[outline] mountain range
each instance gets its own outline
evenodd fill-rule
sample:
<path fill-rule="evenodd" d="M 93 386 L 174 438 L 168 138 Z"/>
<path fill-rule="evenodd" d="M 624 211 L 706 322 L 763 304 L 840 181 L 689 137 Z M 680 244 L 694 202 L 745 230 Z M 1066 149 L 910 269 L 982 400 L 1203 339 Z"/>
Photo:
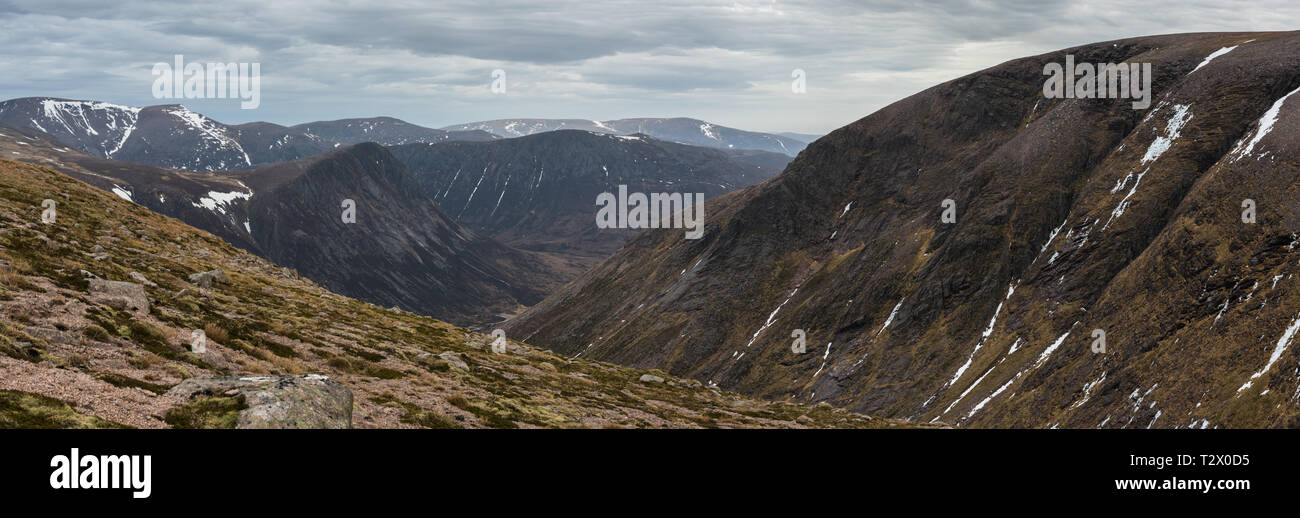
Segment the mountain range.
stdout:
<path fill-rule="evenodd" d="M 726 151 L 667 143 L 644 137 L 623 137 L 566 131 L 517 139 L 404 145 L 387 148 L 371 143 L 347 145 L 321 154 L 247 170 L 208 172 L 166 169 L 86 155 L 37 130 L 0 125 L 0 153 L 9 158 L 47 165 L 126 199 L 210 232 L 239 247 L 286 266 L 336 292 L 386 306 L 396 306 L 463 325 L 482 325 L 503 320 L 542 298 L 618 249 L 635 230 L 596 230 L 594 216 L 597 192 L 621 184 L 643 189 L 701 192 L 713 196 L 772 177 L 789 159 L 784 155 L 754 151 Z M 356 224 L 344 224 L 341 220 L 343 199 L 355 202 Z"/>
<path fill-rule="evenodd" d="M 380 380 L 418 374 L 423 353 L 446 352 L 446 325 L 404 314 L 405 309 L 468 326 L 499 325 L 529 357 L 539 345 L 547 365 L 475 355 L 475 388 L 512 395 L 527 375 L 550 381 L 510 404 L 458 406 L 462 422 L 485 426 L 583 424 L 583 409 L 555 413 L 525 403 L 546 394 L 592 406 L 617 405 L 622 425 L 643 406 L 687 408 L 664 423 L 718 424 L 695 417 L 725 415 L 729 425 L 783 424 L 809 406 L 838 426 L 880 422 L 966 427 L 1117 428 L 1300 427 L 1300 291 L 1294 290 L 1300 229 L 1300 56 L 1300 32 L 1179 34 L 1106 41 L 1019 59 L 933 86 L 828 134 L 802 139 L 734 130 L 693 119 L 509 119 L 430 129 L 387 118 L 316 122 L 292 127 L 263 123 L 226 126 L 177 106 L 136 108 L 35 97 L 0 103 L 1 263 L 5 320 L 0 361 L 30 381 L 57 368 L 171 383 L 183 377 L 157 368 L 123 372 L 120 354 L 73 361 L 79 350 L 49 339 L 99 320 L 93 344 L 140 345 L 153 355 L 215 374 L 259 370 L 293 373 L 328 367 L 364 392 L 380 413 L 454 412 L 406 387 L 389 395 Z M 169 324 L 172 334 L 209 321 L 240 336 L 225 364 L 194 363 L 121 315 L 90 305 L 87 279 L 136 280 L 139 271 L 165 280 L 145 300 L 165 309 L 141 317 L 150 325 Z M 595 198 L 621 186 L 648 192 L 703 192 L 707 211 L 702 238 L 688 240 L 680 229 L 607 230 L 594 225 Z M 1128 94 L 1049 96 L 1044 72 L 1061 63 L 1151 65 L 1151 105 L 1138 108 Z M 645 385 L 665 379 L 719 396 L 729 390 L 781 406 L 782 411 L 718 413 L 715 399 L 660 406 L 647 403 Z M 226 293 L 186 289 L 181 271 L 228 267 L 239 289 Z M 546 375 L 573 369 L 632 400 L 592 402 L 578 381 Z M 40 227 L 41 203 L 47 197 L 67 206 L 71 227 Z M 455 329 L 455 351 L 486 349 L 487 337 Z M 179 219 L 260 257 L 240 254 L 198 230 L 148 213 L 144 208 Z M 251 316 L 259 306 L 273 307 L 283 329 Z M 337 298 L 320 288 L 395 308 L 385 310 Z M 351 206 L 356 223 L 339 218 Z"/>
<path fill-rule="evenodd" d="M 690 118 L 630 118 L 605 121 L 578 119 L 504 119 L 461 124 L 444 127 L 447 131 L 463 131 L 478 130 L 509 138 L 567 129 L 581 130 L 618 135 L 644 134 L 662 140 L 684 144 L 725 149 L 748 149 L 772 152 L 795 156 L 810 141 L 789 136 L 740 130 Z"/>
<path fill-rule="evenodd" d="M 245 171 L 209 173 L 169 170 L 92 157 L 65 148 L 29 130 L 0 126 L 0 152 L 14 159 L 44 164 L 150 209 L 204 229 L 234 245 L 291 268 L 337 292 L 387 306 L 397 306 L 462 324 L 492 322 L 535 302 L 574 274 L 551 257 L 514 249 L 462 227 L 442 212 L 423 192 L 410 172 L 383 147 L 371 142 L 344 147 L 319 155 Z M 354 202 L 356 223 L 343 222 L 343 200 Z"/>
<path fill-rule="evenodd" d="M 0 102 L 0 124 L 44 132 L 58 142 L 92 156 L 180 170 L 207 171 L 247 169 L 316 155 L 343 145 L 372 142 L 387 146 L 415 143 L 434 143 L 450 141 L 486 141 L 561 129 L 582 129 L 599 133 L 620 134 L 644 133 L 659 139 L 693 145 L 727 149 L 768 151 L 794 156 L 807 142 L 783 136 L 737 130 L 693 119 L 626 119 L 610 122 L 610 127 L 594 121 L 535 119 L 464 124 L 443 129 L 428 128 L 390 117 L 359 118 L 312 122 L 290 126 L 266 122 L 226 125 L 178 104 L 141 107 L 123 106 L 105 102 L 29 96 Z"/>
<path fill-rule="evenodd" d="M 43 132 L 61 144 L 92 156 L 176 170 L 209 171 L 248 169 L 317 155 L 341 146 L 365 142 L 375 142 L 386 145 L 416 142 L 441 142 L 451 140 L 492 140 L 495 136 L 481 131 L 451 132 L 422 127 L 389 117 L 314 122 L 290 127 L 266 122 L 226 125 L 179 105 L 163 105 L 138 108 L 101 102 L 48 98 L 20 98 L 0 102 L 0 124 Z"/>

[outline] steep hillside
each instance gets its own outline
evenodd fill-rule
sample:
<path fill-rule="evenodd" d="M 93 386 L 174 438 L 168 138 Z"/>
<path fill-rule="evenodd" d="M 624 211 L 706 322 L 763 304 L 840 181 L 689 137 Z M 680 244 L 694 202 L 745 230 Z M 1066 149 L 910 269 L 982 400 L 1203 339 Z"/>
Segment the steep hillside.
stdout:
<path fill-rule="evenodd" d="M 0 154 L 16 160 L 47 165 L 126 199 L 208 231 L 237 246 L 287 266 L 337 292 L 387 306 L 394 305 L 464 325 L 496 322 L 535 302 L 577 274 L 578 267 L 552 257 L 513 249 L 462 227 L 443 214 L 402 165 L 381 146 L 366 144 L 344 147 L 330 153 L 248 171 L 212 173 L 176 171 L 92 157 L 58 146 L 48 136 L 29 130 L 0 126 Z M 356 202 L 356 224 L 344 224 L 342 203 L 346 198 Z"/>
<path fill-rule="evenodd" d="M 229 427 L 246 400 L 220 393 L 188 401 L 177 394 L 187 387 L 216 385 L 208 376 L 240 376 L 253 383 L 261 376 L 324 375 L 352 392 L 351 426 L 360 428 L 581 427 L 872 427 L 904 425 L 828 408 L 757 402 L 660 374 L 560 356 L 510 340 L 504 353 L 490 353 L 491 338 L 434 320 L 334 295 L 293 273 L 235 248 L 214 237 L 41 166 L 0 159 L 0 427 Z M 196 284 L 190 275 L 218 268 L 225 274 Z M 42 219 L 45 199 L 55 200 L 55 217 L 47 224 Z M 197 329 L 207 334 L 202 350 L 192 344 Z"/>
<path fill-rule="evenodd" d="M 705 238 L 687 242 L 676 232 L 648 231 L 607 261 L 506 326 L 512 334 L 562 353 L 667 371 L 765 398 L 823 403 L 875 414 L 980 427 L 1300 427 L 1300 357 L 1293 339 L 1300 322 L 1294 247 L 1300 234 L 1300 56 L 1300 33 L 1171 35 L 1104 42 L 1013 61 L 927 89 L 817 140 L 775 179 L 710 202 Z M 1043 94 L 1045 64 L 1064 62 L 1068 53 L 1079 63 L 1151 62 L 1155 76 L 1151 108 L 1136 111 L 1127 99 L 1047 99 Z M 806 332 L 807 353 L 790 350 L 795 330 Z M 1254 204 L 1256 220 L 1243 223 L 1243 211 Z M 949 207 L 955 222 L 942 220 Z"/>
<path fill-rule="evenodd" d="M 604 121 L 597 121 L 581 119 L 501 119 L 448 126 L 442 129 L 456 131 L 484 131 L 503 137 L 510 138 L 562 130 L 579 130 L 617 135 L 645 134 L 660 140 L 692 145 L 725 149 L 759 150 L 794 156 L 807 145 L 805 141 L 785 136 L 740 130 L 691 118 L 632 118 Z"/>
<path fill-rule="evenodd" d="M 0 156 L 13 160 L 49 166 L 73 177 L 157 212 L 181 219 L 191 225 L 212 232 L 238 247 L 256 251 L 258 247 L 245 225 L 248 219 L 243 202 L 251 191 L 236 179 L 216 174 L 167 169 L 95 157 L 64 146 L 47 134 L 27 128 L 18 128 L 0 124 Z"/>
<path fill-rule="evenodd" d="M 402 164 L 383 147 L 367 142 L 323 155 L 234 174 L 253 193 L 246 203 L 251 236 L 267 259 L 296 269 L 334 291 L 384 305 L 394 305 L 462 324 L 492 322 L 538 301 L 562 282 L 549 257 L 514 249 L 462 227 L 441 211 Z M 344 223 L 344 199 L 355 202 L 355 223 Z"/>
<path fill-rule="evenodd" d="M 517 248 L 557 253 L 581 263 L 583 271 L 618 250 L 635 229 L 598 229 L 595 223 L 596 199 L 601 192 L 617 192 L 619 185 L 626 185 L 630 192 L 704 193 L 707 198 L 760 182 L 779 173 L 783 155 L 753 151 L 740 158 L 724 151 L 664 142 L 641 135 L 617 136 L 567 130 L 484 143 L 461 142 L 397 146 L 390 149 L 410 170 L 429 195 L 460 224 Z"/>

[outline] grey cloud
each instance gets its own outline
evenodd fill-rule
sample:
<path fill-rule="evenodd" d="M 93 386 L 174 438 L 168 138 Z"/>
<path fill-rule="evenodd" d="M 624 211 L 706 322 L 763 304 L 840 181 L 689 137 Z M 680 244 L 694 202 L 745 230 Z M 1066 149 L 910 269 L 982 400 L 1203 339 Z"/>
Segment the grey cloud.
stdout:
<path fill-rule="evenodd" d="M 1021 0 L 864 1 L 552 0 L 546 2 L 454 0 L 383 5 L 368 1 L 317 2 L 304 0 L 167 3 L 139 0 L 0 0 L 0 42 L 8 54 L 0 59 L 0 98 L 30 95 L 83 96 L 127 104 L 148 104 L 149 65 L 178 53 L 198 61 L 255 60 L 264 64 L 264 108 L 250 113 L 217 103 L 203 103 L 219 119 L 237 122 L 272 118 L 310 120 L 383 113 L 433 125 L 527 115 L 621 118 L 666 113 L 716 119 L 719 123 L 761 130 L 827 131 L 925 87 L 1010 59 L 1094 41 L 1171 32 L 1291 29 L 1300 18 L 1300 8 L 1285 0 L 1253 2 L 1154 0 L 1137 7 L 1123 0 L 1080 2 Z M 492 68 L 505 68 L 517 88 L 505 97 L 483 96 Z M 810 95 L 796 100 L 780 90 L 794 67 L 808 71 Z M 891 77 L 863 83 L 863 77 Z"/>

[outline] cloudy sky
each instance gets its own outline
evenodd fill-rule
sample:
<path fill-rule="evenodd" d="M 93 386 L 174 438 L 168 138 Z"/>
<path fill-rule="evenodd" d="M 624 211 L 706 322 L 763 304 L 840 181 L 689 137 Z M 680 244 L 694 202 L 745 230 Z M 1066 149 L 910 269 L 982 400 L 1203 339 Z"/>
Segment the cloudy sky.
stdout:
<path fill-rule="evenodd" d="M 238 100 L 184 101 L 190 107 L 228 124 L 261 120 L 289 124 L 327 119 L 388 115 L 434 127 L 479 120 L 522 117 L 599 119 L 687 116 L 750 130 L 825 133 L 928 86 L 1014 58 L 1086 43 L 1133 36 L 1182 32 L 1300 30 L 1300 2 L 1285 0 L 1238 2 L 1227 0 L 1078 1 L 990 0 L 912 1 L 890 0 L 833 1 L 587 0 L 300 1 L 228 0 L 189 3 L 123 0 L 0 0 L 0 97 L 53 96 L 139 106 L 171 102 L 152 98 L 152 65 L 182 53 L 187 61 L 261 63 L 263 100 L 257 110 L 240 110 Z M 494 94 L 490 88 L 494 68 L 506 71 L 506 94 Z M 807 93 L 791 93 L 792 70 L 805 71 Z"/>

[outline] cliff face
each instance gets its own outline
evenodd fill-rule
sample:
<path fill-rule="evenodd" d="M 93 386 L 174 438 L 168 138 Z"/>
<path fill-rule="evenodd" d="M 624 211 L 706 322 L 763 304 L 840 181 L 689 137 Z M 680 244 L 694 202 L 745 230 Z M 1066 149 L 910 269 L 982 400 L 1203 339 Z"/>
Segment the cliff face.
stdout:
<path fill-rule="evenodd" d="M 774 180 L 709 201 L 705 238 L 685 241 L 679 232 L 649 231 L 636 237 L 621 252 L 507 325 L 512 335 L 566 354 L 657 368 L 766 398 L 817 401 L 893 417 L 976 426 L 1156 427 L 1299 426 L 1300 367 L 1292 338 L 1300 324 L 1300 292 L 1295 287 L 1300 150 L 1299 33 L 1172 35 L 1105 42 L 1017 60 L 933 87 L 863 118 L 812 143 Z M 1127 99 L 1048 99 L 1043 94 L 1045 64 L 1064 63 L 1068 54 L 1078 63 L 1151 63 L 1154 76 L 1151 108 L 1136 111 Z M 806 332 L 807 353 L 791 352 L 794 330 Z M 1254 208 L 1254 223 L 1243 223 L 1243 205 Z"/>

